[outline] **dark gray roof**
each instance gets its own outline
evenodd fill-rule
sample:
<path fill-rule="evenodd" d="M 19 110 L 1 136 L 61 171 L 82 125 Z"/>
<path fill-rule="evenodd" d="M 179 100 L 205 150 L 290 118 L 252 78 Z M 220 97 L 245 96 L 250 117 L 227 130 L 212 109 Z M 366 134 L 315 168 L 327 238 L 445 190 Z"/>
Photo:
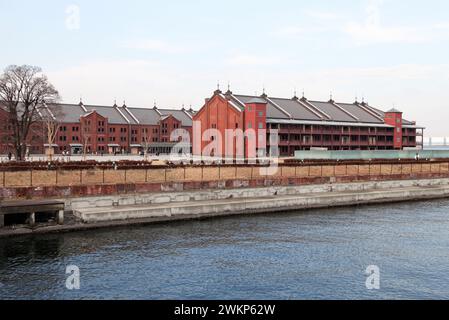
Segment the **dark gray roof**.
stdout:
<path fill-rule="evenodd" d="M 131 125 L 132 124 L 138 124 L 132 115 L 128 112 L 127 107 L 123 106 L 119 106 L 121 107 L 118 107 L 118 110 L 127 118 Z"/>
<path fill-rule="evenodd" d="M 53 119 L 54 116 L 58 122 L 62 117 L 62 115 L 60 109 L 57 105 L 51 105 L 47 108 L 44 106 L 40 106 L 37 110 L 40 117 L 45 120 L 46 119 Z"/>
<path fill-rule="evenodd" d="M 123 116 L 116 108 L 107 106 L 99 106 L 85 105 L 85 107 L 88 111 L 89 112 L 95 111 L 102 116 L 106 118 L 108 118 L 108 123 L 115 124 L 124 124 L 122 125 L 128 124 L 128 122 Z"/>
<path fill-rule="evenodd" d="M 58 121 L 68 123 L 77 123 L 80 121 L 80 117 L 86 113 L 84 111 L 79 104 L 49 104 L 48 106 Z"/>
<path fill-rule="evenodd" d="M 112 124 L 124 124 L 158 125 L 158 124 L 162 117 L 172 115 L 181 122 L 183 126 L 191 126 L 193 125 L 191 116 L 195 115 L 195 111 L 191 109 L 187 110 L 169 109 L 157 109 L 157 111 L 153 108 L 150 109 L 146 108 L 126 107 L 122 106 L 121 107 L 92 105 L 84 105 L 85 111 L 80 104 L 51 103 L 53 104 L 47 104 L 48 109 L 43 106 L 38 109 L 43 118 L 50 116 L 48 108 L 58 121 L 68 123 L 78 123 L 81 117 L 87 115 L 95 110 L 98 114 L 108 119 L 108 122 Z M 0 107 L 3 107 L 3 104 L 0 100 Z"/>
<path fill-rule="evenodd" d="M 182 126 L 191 126 L 193 125 L 192 118 L 187 115 L 183 110 L 165 109 L 159 109 L 159 110 L 163 116 L 167 116 L 172 115 L 177 119 L 182 122 Z"/>
<path fill-rule="evenodd" d="M 156 110 L 152 109 L 137 108 L 131 107 L 126 108 L 138 119 L 140 124 L 155 125 L 157 125 L 160 119 L 160 115 Z"/>
<path fill-rule="evenodd" d="M 301 102 L 295 99 L 277 98 L 259 96 L 243 95 L 231 95 L 231 100 L 243 110 L 244 104 L 249 103 L 253 99 L 260 99 L 267 102 L 267 118 L 276 119 L 290 119 L 286 112 L 295 120 L 299 120 L 318 121 L 322 120 L 339 122 L 370 123 L 382 124 L 386 113 L 365 103 L 364 107 L 354 103 L 352 104 L 346 103 L 313 101 L 307 100 L 310 105 L 322 113 L 328 115 L 331 119 L 322 119 L 317 115 L 304 106 Z M 403 123 L 407 125 L 415 124 L 403 118 Z M 378 114 L 381 119 L 379 119 L 375 116 L 372 113 Z M 367 112 L 364 108 L 371 110 L 373 113 Z"/>
<path fill-rule="evenodd" d="M 308 100 L 311 104 L 331 117 L 331 119 L 335 121 L 348 122 L 355 122 L 356 120 L 346 113 L 331 103 L 330 102 L 326 102 L 312 101 Z"/>
<path fill-rule="evenodd" d="M 280 106 L 290 114 L 291 114 L 294 119 L 315 120 L 321 120 L 319 116 L 318 116 L 308 109 L 298 101 L 289 99 L 276 98 L 272 98 L 269 100 L 271 100 L 275 103 Z"/>
<path fill-rule="evenodd" d="M 341 103 L 337 103 L 338 105 L 358 118 L 361 122 L 378 123 L 383 123 L 383 121 L 382 121 L 373 115 L 369 113 L 359 106 L 355 104 Z"/>

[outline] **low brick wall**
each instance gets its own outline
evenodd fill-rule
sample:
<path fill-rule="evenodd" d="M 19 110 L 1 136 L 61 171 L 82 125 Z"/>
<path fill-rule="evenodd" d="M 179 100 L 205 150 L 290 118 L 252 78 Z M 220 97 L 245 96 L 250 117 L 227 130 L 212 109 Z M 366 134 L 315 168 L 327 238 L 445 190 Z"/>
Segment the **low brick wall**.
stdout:
<path fill-rule="evenodd" d="M 449 161 L 443 161 L 404 163 L 397 162 L 367 164 L 366 162 L 345 164 L 319 164 L 315 163 L 296 165 L 281 165 L 274 174 L 270 168 L 265 167 L 245 165 L 231 166 L 185 166 L 161 167 L 142 169 L 110 169 L 44 170 L 4 171 L 0 172 L 0 198 L 30 198 L 105 195 L 132 193 L 164 192 L 220 188 L 235 188 L 289 185 L 300 185 L 344 182 L 441 178 L 449 178 Z"/>

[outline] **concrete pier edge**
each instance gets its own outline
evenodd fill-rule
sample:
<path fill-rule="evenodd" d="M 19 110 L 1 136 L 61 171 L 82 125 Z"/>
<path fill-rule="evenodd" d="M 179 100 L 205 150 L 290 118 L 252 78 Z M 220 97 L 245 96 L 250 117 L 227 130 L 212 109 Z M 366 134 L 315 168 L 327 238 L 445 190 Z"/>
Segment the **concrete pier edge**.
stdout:
<path fill-rule="evenodd" d="M 107 228 L 143 225 L 176 221 L 180 221 L 238 215 L 273 213 L 280 212 L 289 212 L 309 209 L 339 207 L 422 200 L 444 198 L 449 198 L 449 179 L 439 179 L 435 180 L 419 180 L 379 182 L 374 184 L 369 188 L 357 189 L 364 184 L 317 185 L 307 187 L 316 188 L 314 192 L 303 192 L 299 194 L 275 195 L 260 197 L 250 197 L 182 202 L 170 202 L 163 204 L 154 204 L 126 205 L 119 207 L 111 207 L 107 206 L 83 209 L 75 209 L 76 214 L 82 219 L 82 212 L 101 215 L 106 213 L 110 214 L 116 212 L 120 214 L 127 211 L 132 212 L 152 209 L 154 216 L 130 219 L 101 221 L 86 223 L 77 223 L 73 224 L 48 226 L 32 229 L 6 229 L 0 230 L 0 238 L 18 236 L 93 230 Z M 254 190 L 261 192 L 270 188 L 259 188 Z M 158 210 L 167 212 L 167 209 L 170 214 L 163 213 L 155 214 Z M 189 207 L 194 209 L 189 211 Z"/>

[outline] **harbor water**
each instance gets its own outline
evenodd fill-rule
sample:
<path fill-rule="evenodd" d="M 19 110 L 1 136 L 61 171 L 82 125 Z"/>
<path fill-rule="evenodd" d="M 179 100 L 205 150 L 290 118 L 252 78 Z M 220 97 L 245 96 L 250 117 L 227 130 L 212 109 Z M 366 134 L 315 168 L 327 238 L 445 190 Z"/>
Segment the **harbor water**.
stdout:
<path fill-rule="evenodd" d="M 449 200 L 433 200 L 422 202 L 326 209 L 274 214 L 240 216 L 83 232 L 5 239 L 0 239 L 0 299 L 449 299 Z M 79 289 L 69 290 L 65 283 L 72 273 L 65 274 L 69 265 L 79 268 Z M 376 266 L 378 270 L 379 288 L 367 289 L 368 266 Z"/>

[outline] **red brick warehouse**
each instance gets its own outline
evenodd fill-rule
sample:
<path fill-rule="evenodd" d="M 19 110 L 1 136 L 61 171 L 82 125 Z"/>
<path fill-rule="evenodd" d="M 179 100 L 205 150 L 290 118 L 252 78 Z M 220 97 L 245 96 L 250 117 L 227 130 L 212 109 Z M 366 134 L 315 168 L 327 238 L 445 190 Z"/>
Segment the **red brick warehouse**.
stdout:
<path fill-rule="evenodd" d="M 172 142 L 171 137 L 174 130 L 185 129 L 191 136 L 193 110 L 160 109 L 156 107 L 148 108 L 127 107 L 125 103 L 121 106 L 116 105 L 110 106 L 87 105 L 81 102 L 77 104 L 60 104 L 44 105 L 39 108 L 40 114 L 48 113 L 57 120 L 59 127 L 54 145 L 55 153 L 69 152 L 71 154 L 80 154 L 85 151 L 89 154 L 103 154 L 132 153 L 136 154 L 146 148 L 152 153 L 170 153 L 180 143 L 181 137 Z M 27 149 L 30 154 L 44 154 L 47 142 L 45 126 L 36 121 L 27 140 Z M 11 136 L 12 132 L 8 113 L 0 106 L 0 116 L 4 124 L 0 131 L 0 153 L 5 154 L 13 150 Z M 191 149 L 191 145 L 189 139 L 185 139 L 185 148 Z"/>
<path fill-rule="evenodd" d="M 234 94 L 229 90 L 224 93 L 217 89 L 211 98 L 207 98 L 204 105 L 193 117 L 194 122 L 198 121 L 198 131 L 203 136 L 208 129 L 218 129 L 224 142 L 226 129 L 255 129 L 257 139 L 261 139 L 258 131 L 267 129 L 266 144 L 264 148 L 258 148 L 257 152 L 267 152 L 270 148 L 270 142 L 269 135 L 271 130 L 278 130 L 279 136 L 279 150 L 281 156 L 293 156 L 296 150 L 309 150 L 313 148 L 324 148 L 330 150 L 401 150 L 405 148 L 411 148 L 422 147 L 422 139 L 424 128 L 419 126 L 414 122 L 404 119 L 401 112 L 395 109 L 385 112 L 364 102 L 344 103 L 339 103 L 331 99 L 325 102 L 309 100 L 305 97 L 281 98 L 270 97 L 264 93 L 260 96 Z M 203 139 L 199 139 L 200 134 L 193 134 L 193 150 L 195 155 L 200 155 L 216 138 L 205 135 Z M 217 153 L 230 157 L 237 155 L 235 144 L 239 142 L 234 138 L 232 148 L 228 148 L 223 144 Z M 244 139 L 244 149 L 248 152 L 248 140 Z"/>

